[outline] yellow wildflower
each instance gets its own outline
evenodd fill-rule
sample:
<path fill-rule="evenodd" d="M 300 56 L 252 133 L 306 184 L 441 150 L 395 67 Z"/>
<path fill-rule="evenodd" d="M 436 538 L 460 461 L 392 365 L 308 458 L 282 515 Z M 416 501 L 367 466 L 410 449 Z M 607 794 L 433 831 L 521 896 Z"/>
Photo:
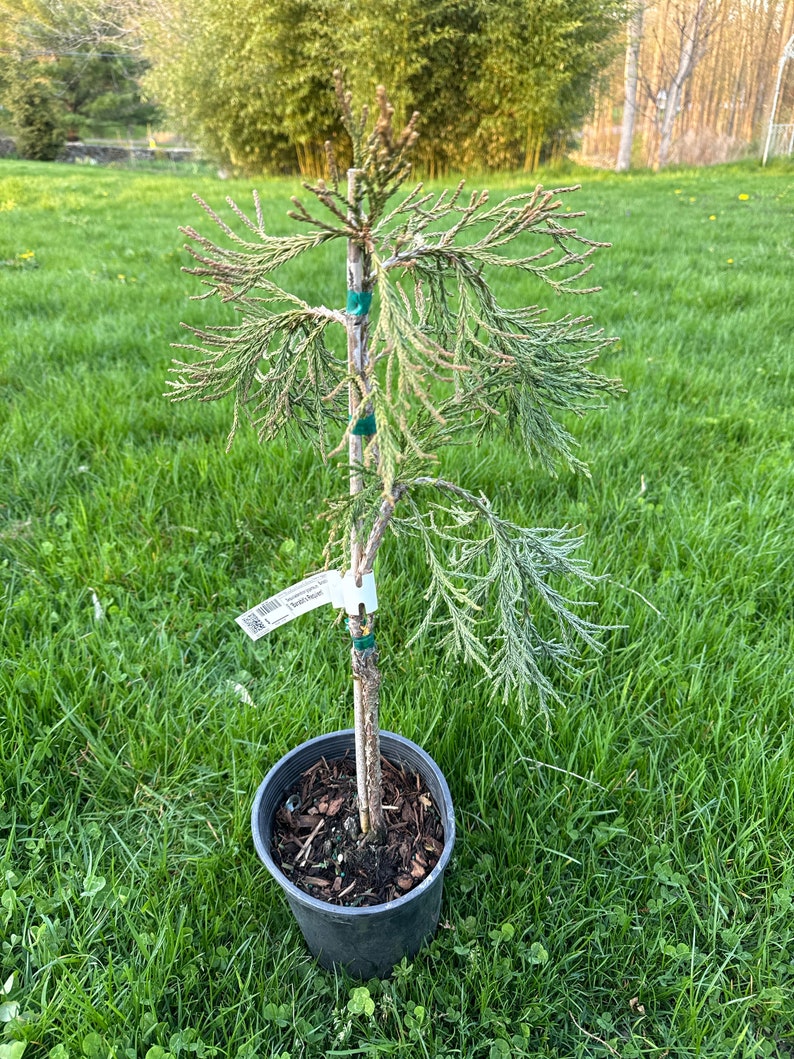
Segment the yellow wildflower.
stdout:
<path fill-rule="evenodd" d="M 734 263 L 734 259 L 732 258 L 728 258 L 727 261 L 728 264 L 732 264 Z"/>
<path fill-rule="evenodd" d="M 713 214 L 709 216 L 709 220 L 711 221 L 715 221 L 717 219 L 716 215 Z"/>
<path fill-rule="evenodd" d="M 738 195 L 738 199 L 741 201 L 746 201 L 750 198 L 749 194 L 743 193 L 742 193 Z"/>

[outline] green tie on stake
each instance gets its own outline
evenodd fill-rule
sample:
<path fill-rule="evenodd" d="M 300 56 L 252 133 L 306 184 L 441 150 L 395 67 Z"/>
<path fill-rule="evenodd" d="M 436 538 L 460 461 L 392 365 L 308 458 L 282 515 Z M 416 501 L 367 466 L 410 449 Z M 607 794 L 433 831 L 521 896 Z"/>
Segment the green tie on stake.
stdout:
<path fill-rule="evenodd" d="M 359 317 L 367 315 L 371 306 L 373 296 L 372 291 L 360 291 L 348 290 L 347 295 L 346 312 L 351 315 Z"/>
<path fill-rule="evenodd" d="M 373 295 L 372 291 L 362 291 L 348 290 L 347 294 L 346 311 L 349 315 L 360 317 L 367 315 L 370 309 Z M 376 432 L 377 428 L 374 413 L 358 419 L 351 431 L 354 436 L 372 437 Z"/>
<path fill-rule="evenodd" d="M 351 429 L 351 433 L 356 436 L 370 437 L 376 434 L 377 429 L 376 422 L 376 418 L 374 414 L 360 417 Z"/>

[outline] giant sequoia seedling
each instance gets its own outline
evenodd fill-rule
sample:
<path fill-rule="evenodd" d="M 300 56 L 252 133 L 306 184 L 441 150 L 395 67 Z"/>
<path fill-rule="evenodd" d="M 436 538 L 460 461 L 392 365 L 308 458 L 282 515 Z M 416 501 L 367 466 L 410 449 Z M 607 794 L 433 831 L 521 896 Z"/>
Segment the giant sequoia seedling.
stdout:
<path fill-rule="evenodd" d="M 378 711 L 381 680 L 375 636 L 374 563 L 388 535 L 419 537 L 427 559 L 426 611 L 414 637 L 434 637 L 442 648 L 480 666 L 497 697 L 515 694 L 525 707 L 533 695 L 543 710 L 555 696 L 550 669 L 569 666 L 583 645 L 598 646 L 599 625 L 587 619 L 560 586 L 577 579 L 587 587 L 598 579 L 575 553 L 581 540 L 565 529 L 524 528 L 501 517 L 486 497 L 438 474 L 437 457 L 446 444 L 473 444 L 491 431 L 509 431 L 531 459 L 552 473 L 559 464 L 586 473 L 564 421 L 565 413 L 581 414 L 620 389 L 617 381 L 592 372 L 591 364 L 608 340 L 583 316 L 550 319 L 537 307 L 506 308 L 497 301 L 492 283 L 504 269 L 529 273 L 559 293 L 589 294 L 581 283 L 600 244 L 586 239 L 573 227 L 578 214 L 563 211 L 560 196 L 576 189 L 534 190 L 491 203 L 487 192 L 426 191 L 421 184 L 401 196 L 417 134 L 417 115 L 398 133 L 385 91 L 379 88 L 373 124 L 365 108 L 359 116 L 337 77 L 341 117 L 352 144 L 352 163 L 343 180 L 329 144 L 329 180 L 305 185 L 315 205 L 295 200 L 290 216 L 302 226 L 292 236 L 268 235 L 257 196 L 253 218 L 229 201 L 241 225 L 239 234 L 201 203 L 227 239 L 219 245 L 187 227 L 195 267 L 190 270 L 210 287 L 206 294 L 234 304 L 242 316 L 236 325 L 195 330 L 200 361 L 176 364 L 171 393 L 174 400 L 234 398 L 232 437 L 243 419 L 249 419 L 263 441 L 289 431 L 313 445 L 322 460 L 338 460 L 345 468 L 344 485 L 325 510 L 330 526 L 325 569 L 339 571 L 324 587 L 348 613 L 353 675 L 360 827 L 375 840 L 383 838 Z M 270 278 L 283 265 L 334 240 L 347 248 L 338 276 L 346 275 L 345 309 L 311 305 Z M 248 631 L 267 632 L 270 608 L 249 614 Z M 328 337 L 332 328 L 346 329 L 346 355 L 337 353 Z M 553 634 L 535 613 L 545 608 L 555 620 Z M 381 597 L 388 600 L 388 574 L 381 573 Z"/>

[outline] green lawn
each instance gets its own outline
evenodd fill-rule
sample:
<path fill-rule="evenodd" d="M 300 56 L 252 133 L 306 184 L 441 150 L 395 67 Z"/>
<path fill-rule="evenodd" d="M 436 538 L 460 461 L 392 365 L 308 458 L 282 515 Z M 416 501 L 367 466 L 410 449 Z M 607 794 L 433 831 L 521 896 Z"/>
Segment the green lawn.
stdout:
<path fill-rule="evenodd" d="M 551 302 L 554 312 L 588 312 L 621 340 L 603 359 L 603 371 L 623 377 L 628 396 L 574 426 L 594 477 L 549 479 L 501 440 L 450 455 L 460 484 L 490 494 L 502 514 L 532 525 L 582 527 L 587 556 L 610 579 L 599 588 L 597 620 L 619 626 L 567 685 L 550 729 L 510 707 L 495 711 L 475 672 L 438 672 L 435 645 L 403 646 L 422 611 L 423 556 L 386 542 L 379 577 L 385 725 L 423 744 L 444 769 L 455 799 L 459 832 L 437 939 L 389 981 L 360 984 L 315 968 L 279 892 L 255 857 L 248 827 L 252 795 L 270 764 L 300 740 L 350 724 L 346 634 L 318 610 L 252 646 L 234 622 L 235 615 L 321 566 L 325 526 L 315 518 L 337 472 L 282 442 L 261 449 L 248 431 L 224 454 L 229 407 L 171 404 L 161 396 L 179 321 L 219 321 L 214 305 L 186 300 L 198 282 L 184 274 L 179 223 L 208 229 L 191 191 L 219 206 L 229 192 L 247 208 L 249 185 L 182 173 L 128 172 L 4 161 L 0 163 L 0 736 L 0 894 L 2 1059 L 53 1057 L 463 1057 L 741 1057 L 794 1055 L 794 550 L 792 412 L 794 325 L 794 166 L 777 163 L 615 177 L 583 172 L 584 189 L 563 201 L 588 213 L 581 230 L 615 245 L 597 256 L 594 298 Z M 293 278 L 308 298 L 341 307 L 345 267 L 331 255 L 312 275 L 296 264 Z M 283 230 L 293 182 L 260 184 L 275 230 Z M 529 279 L 518 279 L 508 298 L 536 301 Z M 497 191 L 525 186 L 514 178 L 490 182 Z"/>

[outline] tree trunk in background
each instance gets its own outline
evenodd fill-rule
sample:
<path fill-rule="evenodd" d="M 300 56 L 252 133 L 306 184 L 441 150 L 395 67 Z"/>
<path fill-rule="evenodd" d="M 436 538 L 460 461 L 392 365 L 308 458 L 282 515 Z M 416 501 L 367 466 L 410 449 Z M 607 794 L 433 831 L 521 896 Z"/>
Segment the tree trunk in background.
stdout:
<path fill-rule="evenodd" d="M 644 6 L 641 2 L 636 9 L 628 25 L 628 37 L 625 64 L 625 95 L 621 134 L 616 167 L 616 172 L 624 172 L 630 169 L 635 124 L 640 48 L 642 41 L 642 35 L 644 12 Z"/>
<path fill-rule="evenodd" d="M 768 96 L 767 91 L 769 86 L 765 80 L 759 79 L 756 83 L 752 111 L 752 128 L 754 129 L 763 119 Z M 761 53 L 766 57 L 773 52 L 773 42 L 775 33 L 774 18 L 774 12 L 771 6 L 767 13 L 767 19 L 764 31 Z"/>
<path fill-rule="evenodd" d="M 669 83 L 664 111 L 661 121 L 659 146 L 657 160 L 657 168 L 664 168 L 668 163 L 674 124 L 680 107 L 684 85 L 692 73 L 701 55 L 706 34 L 703 33 L 707 0 L 697 0 L 697 4 L 691 17 L 682 22 L 680 29 L 680 47 L 677 68 Z"/>
<path fill-rule="evenodd" d="M 697 165 L 728 161 L 742 156 L 765 139 L 777 68 L 774 61 L 794 31 L 794 0 L 708 0 L 703 11 L 694 67 L 682 86 L 675 113 L 669 113 L 671 141 L 667 158 Z M 662 88 L 666 94 L 678 70 L 686 32 L 690 33 L 699 0 L 632 0 L 632 14 L 643 8 L 642 40 L 639 48 L 637 94 L 634 124 L 634 158 L 642 144 L 640 165 L 656 165 L 664 111 L 656 105 Z M 593 119 L 583 127 L 582 158 L 621 168 L 626 165 L 626 144 L 619 153 L 622 126 L 614 127 L 612 113 L 622 105 L 627 92 L 628 40 L 622 37 L 623 49 L 600 88 Z"/>

